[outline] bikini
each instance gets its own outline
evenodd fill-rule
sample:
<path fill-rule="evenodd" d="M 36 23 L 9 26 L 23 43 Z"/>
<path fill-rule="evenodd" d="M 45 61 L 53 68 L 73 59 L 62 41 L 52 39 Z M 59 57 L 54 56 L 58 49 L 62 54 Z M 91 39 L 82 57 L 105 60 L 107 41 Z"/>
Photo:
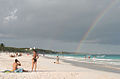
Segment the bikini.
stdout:
<path fill-rule="evenodd" d="M 33 58 L 34 62 L 37 62 L 37 58 Z"/>

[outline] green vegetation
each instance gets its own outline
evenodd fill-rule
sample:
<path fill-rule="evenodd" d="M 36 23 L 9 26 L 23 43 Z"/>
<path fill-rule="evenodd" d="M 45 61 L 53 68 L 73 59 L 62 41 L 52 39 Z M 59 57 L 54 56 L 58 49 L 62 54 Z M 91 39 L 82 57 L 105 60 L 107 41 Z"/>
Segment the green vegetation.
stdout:
<path fill-rule="evenodd" d="M 0 45 L 0 50 L 3 51 L 4 51 L 5 47 L 5 46 L 2 42 Z"/>
<path fill-rule="evenodd" d="M 23 48 L 9 47 L 5 47 L 5 46 L 2 42 L 0 45 L 0 51 L 5 52 L 18 52 L 27 53 L 31 53 L 33 51 L 29 48 Z M 35 49 L 38 53 L 45 54 L 61 54 L 61 52 L 58 52 L 50 50 L 39 49 Z M 63 52 L 62 51 L 62 53 L 63 53 Z"/>

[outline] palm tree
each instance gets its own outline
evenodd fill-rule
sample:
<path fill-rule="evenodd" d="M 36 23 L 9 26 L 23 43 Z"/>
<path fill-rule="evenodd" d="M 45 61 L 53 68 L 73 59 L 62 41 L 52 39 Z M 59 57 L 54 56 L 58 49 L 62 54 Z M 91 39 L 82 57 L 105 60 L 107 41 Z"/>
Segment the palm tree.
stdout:
<path fill-rule="evenodd" d="M 0 46 L 2 51 L 4 51 L 4 48 L 5 46 L 2 42 Z"/>

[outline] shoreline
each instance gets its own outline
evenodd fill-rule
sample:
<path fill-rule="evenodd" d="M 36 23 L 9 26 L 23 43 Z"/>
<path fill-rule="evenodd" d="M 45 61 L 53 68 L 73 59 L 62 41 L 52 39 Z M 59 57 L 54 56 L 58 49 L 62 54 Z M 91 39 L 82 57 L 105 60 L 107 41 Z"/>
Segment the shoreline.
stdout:
<path fill-rule="evenodd" d="M 74 66 L 87 68 L 90 69 L 104 71 L 109 72 L 120 73 L 120 67 L 115 66 L 111 65 L 106 65 L 94 63 L 88 63 L 75 61 L 69 60 L 70 59 L 61 58 L 60 60 L 63 62 L 68 63 Z M 51 59 L 55 59 L 56 58 L 50 57 L 45 56 L 45 58 Z"/>

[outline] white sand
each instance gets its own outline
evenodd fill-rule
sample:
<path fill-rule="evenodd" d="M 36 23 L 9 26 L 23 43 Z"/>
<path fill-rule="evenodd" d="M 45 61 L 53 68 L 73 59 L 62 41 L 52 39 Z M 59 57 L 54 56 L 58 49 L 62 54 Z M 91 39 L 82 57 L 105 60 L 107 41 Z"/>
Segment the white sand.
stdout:
<path fill-rule="evenodd" d="M 37 72 L 33 72 L 19 73 L 4 73 L 0 72 L 0 79 L 120 79 L 120 74 L 110 72 L 100 71 L 90 69 L 79 67 L 73 66 L 70 64 L 62 62 L 63 61 L 59 62 L 62 64 L 56 64 L 52 63 L 56 60 L 52 59 L 48 59 L 43 57 L 40 57 L 38 60 Z M 27 56 L 25 53 L 22 57 L 10 58 L 8 54 L 0 54 L 0 71 L 9 70 L 13 69 L 12 68 L 12 63 L 13 65 L 14 59 L 18 58 L 22 65 L 21 67 L 27 70 L 31 71 L 31 62 L 32 56 Z"/>

